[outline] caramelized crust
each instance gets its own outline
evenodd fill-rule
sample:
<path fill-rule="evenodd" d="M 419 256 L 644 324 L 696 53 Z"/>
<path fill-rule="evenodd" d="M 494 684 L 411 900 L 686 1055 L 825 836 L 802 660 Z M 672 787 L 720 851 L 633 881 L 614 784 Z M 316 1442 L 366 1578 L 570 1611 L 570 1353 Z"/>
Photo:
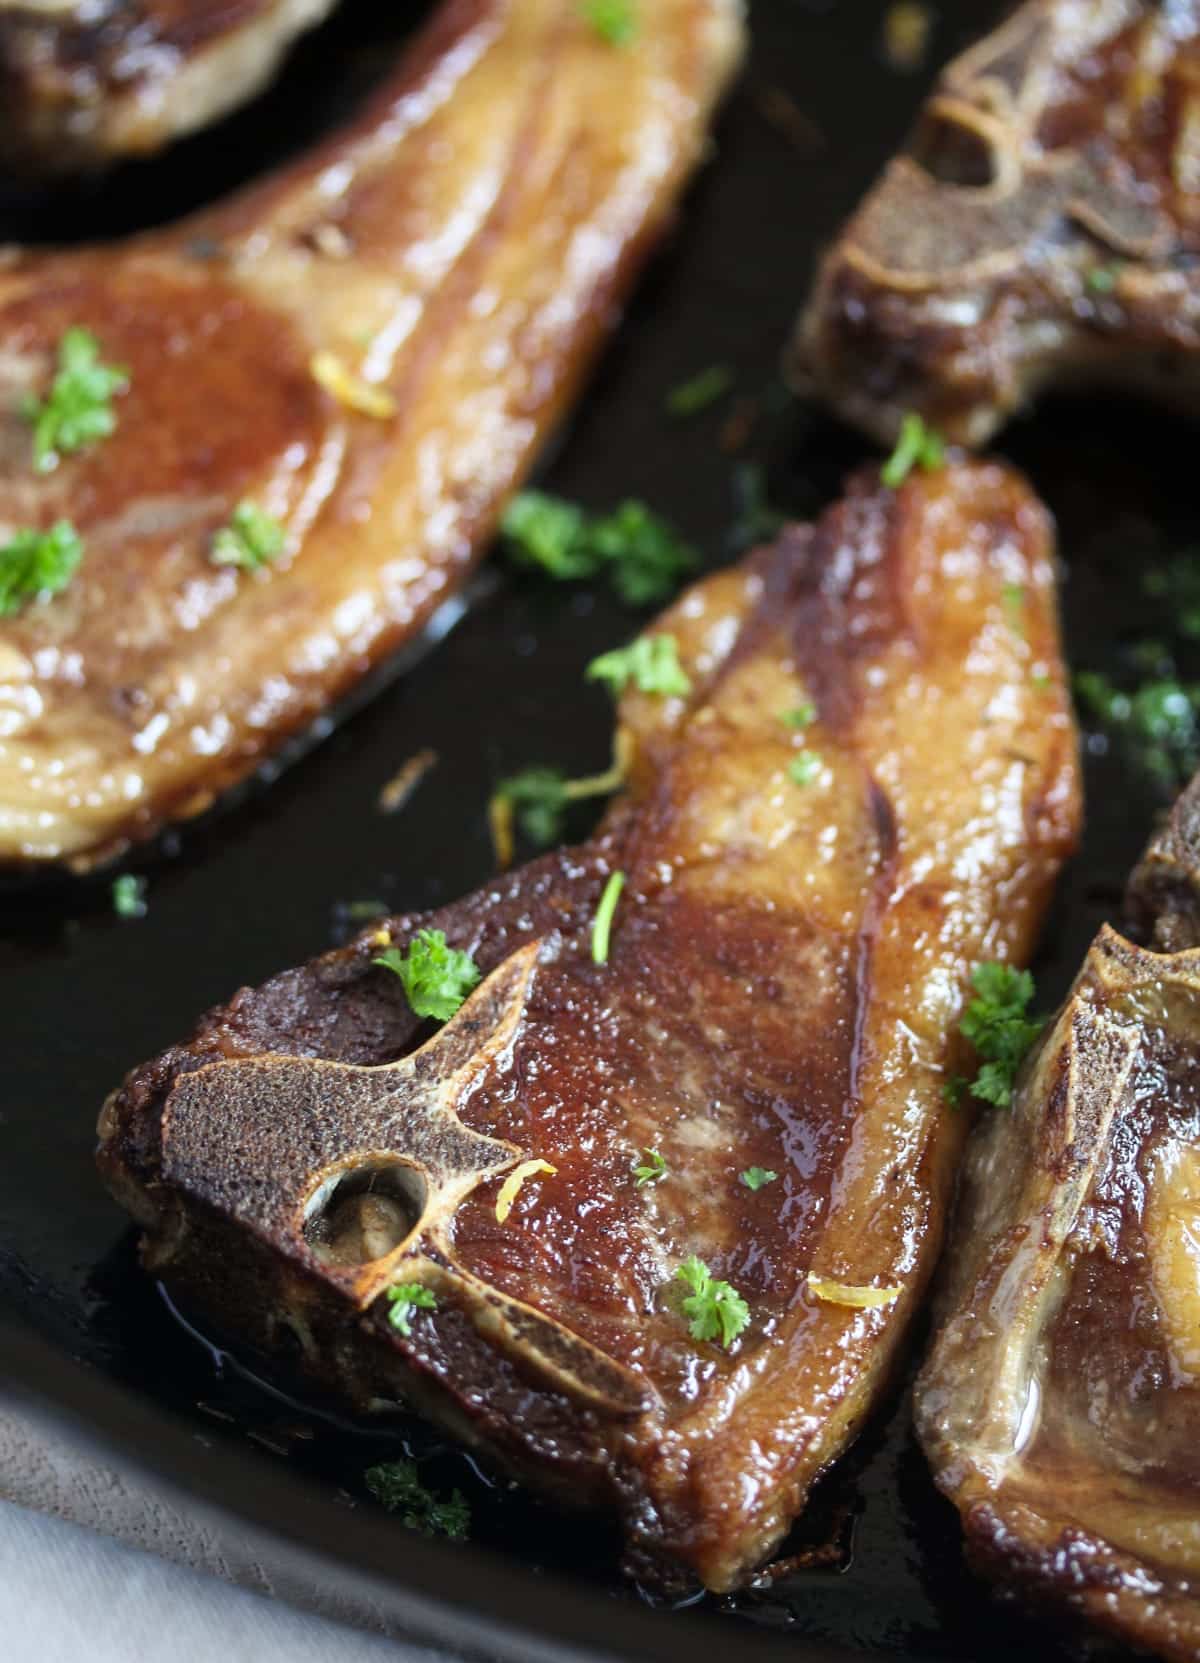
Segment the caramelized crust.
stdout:
<path fill-rule="evenodd" d="M 793 347 L 794 377 L 877 438 L 890 443 L 906 410 L 917 410 L 956 441 L 979 445 L 1043 387 L 1088 378 L 1126 383 L 1194 403 L 1200 323 L 1200 10 L 1193 0 L 1163 6 L 1152 0 L 1027 0 L 1005 24 L 945 69 L 906 153 L 895 159 L 827 253 Z"/>
<path fill-rule="evenodd" d="M 107 1184 L 144 1227 L 146 1265 L 230 1333 L 299 1364 L 365 1413 L 404 1399 L 563 1501 L 617 1510 L 638 1572 L 731 1588 L 769 1553 L 883 1390 L 937 1252 L 964 1121 L 942 1099 L 969 969 L 978 958 L 1025 958 L 1078 823 L 1075 734 L 1059 656 L 1049 521 L 1020 479 L 998 466 L 957 465 L 888 493 L 868 474 L 820 521 L 690 591 L 654 626 L 674 633 L 693 690 L 685 699 L 628 694 L 619 712 L 633 748 L 629 787 L 591 843 L 547 857 L 434 914 L 401 918 L 212 1012 L 186 1044 L 135 1071 L 103 1110 L 99 1161 Z M 487 979 L 433 1038 L 408 1011 L 397 979 L 371 962 L 386 942 L 404 947 L 423 925 L 472 953 Z M 690 1337 L 675 1270 L 692 1253 L 748 1301 L 749 1324 L 728 1350 Z M 389 1327 L 383 1290 L 397 1280 L 434 1289 L 437 1309 L 415 1313 L 410 1338 Z M 607 877 L 626 874 L 607 963 L 594 963 L 591 926 Z M 898 1290 L 870 1310 L 824 1302 L 808 1285 L 809 1272 L 828 1282 Z M 531 1159 L 555 1168 L 526 1178 L 505 1221 L 496 1214 L 502 1179 Z M 633 1170 L 649 1148 L 662 1154 L 666 1176 L 639 1187 Z M 788 771 L 802 748 L 820 759 L 814 778 L 799 784 Z M 386 1208 L 354 1212 L 363 1185 L 385 1191 Z M 801 734 L 783 716 L 811 699 L 816 720 Z M 738 1176 L 754 1164 L 778 1175 L 754 1192 Z"/>
<path fill-rule="evenodd" d="M 0 158 L 8 168 L 48 173 L 93 168 L 120 157 L 148 153 L 228 112 L 261 90 L 296 37 L 326 17 L 336 0 L 0 0 Z"/>
<path fill-rule="evenodd" d="M 14 256 L 0 270 L 0 529 L 70 517 L 86 542 L 86 559 L 68 591 L 5 622 L 0 650 L 0 859 L 93 864 L 173 817 L 195 814 L 425 625 L 478 559 L 504 500 L 569 402 L 701 150 L 707 117 L 739 54 L 737 0 L 645 0 L 636 52 L 608 46 L 568 0 L 448 0 L 359 122 L 292 168 L 206 215 L 112 248 Z M 21 396 L 48 383 L 57 341 L 71 324 L 94 330 L 107 360 L 130 368 L 114 436 L 44 475 L 34 473 Z M 271 567 L 252 574 L 210 563 L 212 535 L 247 497 L 286 525 L 288 548 Z M 317 385 L 310 366 L 316 353 L 333 354 L 348 376 L 393 411 L 366 415 Z"/>
<path fill-rule="evenodd" d="M 1200 1656 L 1200 1030 L 1200 966 L 1193 895 L 1197 871 L 1200 783 L 1194 783 L 1134 876 L 1130 910 L 1159 952 L 1142 949 L 1107 927 L 1098 935 L 1070 996 L 1029 1067 L 1011 1112 L 990 1115 L 970 1144 L 947 1264 L 946 1317 L 917 1385 L 917 1425 L 938 1482 L 960 1508 L 969 1548 L 987 1572 L 1005 1584 L 1066 1605 L 1130 1641 L 1181 1663 Z"/>

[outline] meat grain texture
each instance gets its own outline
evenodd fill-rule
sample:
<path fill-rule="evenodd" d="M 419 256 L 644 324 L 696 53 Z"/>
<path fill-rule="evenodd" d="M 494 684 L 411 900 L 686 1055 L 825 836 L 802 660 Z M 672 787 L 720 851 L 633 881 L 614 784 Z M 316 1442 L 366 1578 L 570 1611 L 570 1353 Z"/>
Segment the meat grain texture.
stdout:
<path fill-rule="evenodd" d="M 1044 389 L 1096 381 L 1129 386 L 1196 407 L 1200 351 L 1200 7 L 1192 0 L 1164 6 L 1152 0 L 1028 0 L 1002 26 L 946 68 L 905 152 L 894 160 L 826 254 L 791 352 L 793 379 L 874 436 L 890 444 L 907 409 L 917 411 L 955 441 L 979 445 Z"/>
<path fill-rule="evenodd" d="M 935 1258 L 966 1119 L 944 1102 L 971 965 L 1029 955 L 1056 875 L 1078 832 L 1076 737 L 1059 654 L 1050 523 L 1022 481 L 999 466 L 956 465 L 885 492 L 871 470 L 820 520 L 689 591 L 653 628 L 675 636 L 691 693 L 664 698 L 628 692 L 619 710 L 631 754 L 627 787 L 590 843 L 547 856 L 436 913 L 400 918 L 211 1012 L 189 1041 L 134 1072 L 103 1109 L 99 1161 L 106 1183 L 143 1226 L 145 1263 L 210 1323 L 299 1368 L 368 1414 L 404 1400 L 551 1496 L 619 1514 L 636 1573 L 730 1589 L 767 1557 L 887 1385 Z M 486 980 L 434 1037 L 410 1014 L 396 976 L 371 962 L 387 944 L 403 950 L 423 926 L 473 954 Z M 748 1302 L 749 1322 L 728 1348 L 691 1335 L 676 1271 L 693 1254 Z M 436 1294 L 437 1309 L 414 1311 L 409 1337 L 388 1324 L 387 1287 L 416 1280 Z M 626 874 L 606 963 L 594 962 L 591 929 L 601 894 L 614 871 Z M 883 1301 L 865 1310 L 820 1297 L 808 1278 L 878 1291 Z M 496 1213 L 503 1180 L 530 1160 L 551 1166 L 527 1176 L 506 1219 Z M 658 1181 L 636 1182 L 649 1149 L 665 1163 Z M 755 1165 L 777 1176 L 754 1190 L 739 1175 Z M 800 728 L 785 718 L 811 702 L 813 720 Z"/>
<path fill-rule="evenodd" d="M 72 519 L 87 549 L 70 589 L 0 625 L 0 862 L 95 864 L 176 817 L 195 815 L 423 627 L 480 557 L 502 505 L 569 404 L 700 155 L 712 106 L 737 63 L 743 37 L 737 0 L 644 0 L 635 50 L 608 44 L 568 0 L 446 0 L 357 123 L 288 169 L 207 214 L 113 247 L 18 255 L 0 265 L 0 530 Z M 57 342 L 72 325 L 92 330 L 107 361 L 129 367 L 114 436 L 37 474 L 20 401 L 49 383 Z M 247 498 L 286 528 L 284 554 L 257 573 L 212 564 L 212 538 Z M 319 385 L 312 368 L 319 354 L 339 373 Z"/>

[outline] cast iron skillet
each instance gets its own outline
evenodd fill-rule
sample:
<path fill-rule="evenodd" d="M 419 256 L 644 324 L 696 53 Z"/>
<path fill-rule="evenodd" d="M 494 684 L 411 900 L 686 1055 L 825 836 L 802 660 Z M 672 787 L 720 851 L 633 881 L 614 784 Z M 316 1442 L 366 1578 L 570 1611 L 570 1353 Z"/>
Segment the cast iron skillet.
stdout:
<path fill-rule="evenodd" d="M 591 656 L 628 638 L 644 620 L 600 591 L 517 578 L 494 563 L 454 632 L 274 783 L 143 855 L 150 911 L 140 922 L 114 917 L 106 880 L 53 880 L 0 892 L 5 1085 L 0 1111 L 0 1293 L 14 1327 L 0 1354 L 9 1381 L 91 1430 L 119 1458 L 148 1462 L 169 1479 L 303 1545 L 330 1586 L 367 1583 L 398 1624 L 511 1656 L 692 1657 L 732 1645 L 753 1657 L 765 1630 L 786 1631 L 789 1658 L 882 1655 L 918 1660 L 1065 1659 L 1077 1643 L 1019 1608 L 998 1606 L 963 1566 L 955 1514 L 934 1492 L 912 1436 L 902 1387 L 821 1491 L 786 1552 L 799 1560 L 773 1583 L 681 1613 L 652 1612 L 617 1576 L 613 1535 L 587 1519 L 571 1525 L 484 1475 L 418 1425 L 365 1434 L 269 1395 L 179 1324 L 135 1265 L 132 1233 L 96 1181 L 91 1163 L 96 1107 L 128 1067 L 184 1034 L 205 1006 L 323 948 L 349 928 L 338 904 L 374 898 L 399 911 L 441 903 L 484 881 L 493 868 L 483 808 L 495 780 L 535 761 L 586 773 L 604 764 L 609 740 L 609 700 L 581 677 Z M 881 50 L 883 0 L 756 0 L 752 62 L 717 131 L 716 152 L 545 476 L 550 487 L 599 508 L 638 495 L 674 520 L 716 566 L 765 524 L 750 498 L 759 466 L 773 507 L 804 517 L 832 498 L 846 471 L 869 454 L 858 439 L 788 400 L 776 378 L 780 348 L 819 249 L 905 132 L 932 68 L 995 18 L 997 5 L 962 1 L 936 19 L 928 67 L 909 76 L 888 67 Z M 1143 593 L 1143 574 L 1193 537 L 1194 433 L 1178 418 L 1101 398 L 1053 406 L 1006 434 L 1000 448 L 1028 470 L 1060 520 L 1068 648 L 1075 668 L 1126 669 L 1130 643 L 1170 630 L 1165 604 Z M 350 0 L 336 19 L 298 53 L 281 84 L 252 109 L 166 157 L 65 197 L 0 199 L 0 238 L 106 236 L 176 214 L 274 161 L 346 112 L 394 51 L 406 9 Z M 1063 885 L 1037 971 L 1047 1006 L 1062 993 L 1099 921 L 1115 917 L 1123 879 L 1166 796 L 1127 758 L 1092 746 L 1087 759 L 1088 827 L 1084 851 Z M 409 1449 L 431 1488 L 461 1487 L 473 1508 L 470 1546 L 413 1539 L 367 1496 L 362 1470 Z M 737 370 L 736 391 L 688 422 L 665 414 L 669 390 L 715 362 Z M 426 746 L 440 759 L 400 816 L 380 815 L 375 796 L 406 758 Z"/>

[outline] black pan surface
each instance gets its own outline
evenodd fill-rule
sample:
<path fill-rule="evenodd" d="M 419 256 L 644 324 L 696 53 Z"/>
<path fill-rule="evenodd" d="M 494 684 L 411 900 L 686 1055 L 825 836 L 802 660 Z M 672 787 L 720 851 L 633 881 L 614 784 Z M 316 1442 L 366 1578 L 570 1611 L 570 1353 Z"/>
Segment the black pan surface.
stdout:
<path fill-rule="evenodd" d="M 101 1098 L 130 1066 L 187 1032 L 201 1010 L 348 933 L 344 904 L 375 899 L 398 911 L 441 903 L 487 879 L 493 865 L 483 807 L 495 780 L 536 761 L 583 773 L 604 766 L 611 722 L 607 695 L 581 678 L 590 657 L 630 636 L 643 620 L 598 589 L 519 578 L 495 562 L 474 588 L 465 616 L 441 642 L 271 784 L 141 856 L 150 909 L 139 921 L 114 916 L 107 880 L 53 880 L 0 891 L 4 1083 L 0 1112 L 0 1297 L 17 1328 L 0 1358 L 11 1379 L 94 1427 L 124 1456 L 153 1460 L 167 1476 L 317 1549 L 330 1582 L 361 1568 L 462 1606 L 498 1638 L 524 1623 L 558 1646 L 570 1635 L 628 1657 L 753 1653 L 757 1631 L 785 1632 L 792 1659 L 848 1654 L 977 1663 L 1020 1655 L 1050 1663 L 1078 1655 L 1076 1638 L 991 1597 L 963 1565 L 954 1512 L 932 1491 L 901 1390 L 830 1480 L 785 1551 L 799 1561 L 768 1585 L 664 1619 L 617 1578 L 615 1540 L 601 1525 L 569 1524 L 479 1470 L 418 1425 L 368 1435 L 269 1393 L 179 1323 L 136 1267 L 132 1233 L 93 1175 L 93 1124 Z M 822 415 L 789 401 L 778 380 L 779 351 L 819 250 L 904 133 L 934 68 L 997 15 L 994 3 L 936 7 L 928 62 L 904 74 L 885 61 L 881 0 L 755 0 L 752 60 L 717 130 L 715 154 L 543 476 L 548 487 L 599 508 L 636 495 L 675 521 L 715 567 L 764 527 L 763 506 L 803 518 L 827 503 L 867 447 Z M 1175 636 L 1180 609 L 1146 591 L 1145 573 L 1186 552 L 1199 530 L 1191 477 L 1196 435 L 1184 420 L 1109 397 L 1047 406 L 1005 435 L 1000 448 L 1028 471 L 1060 522 L 1067 642 L 1073 667 L 1132 674 L 1140 644 L 1157 639 L 1199 680 L 1200 652 Z M 412 24 L 409 9 L 350 0 L 258 105 L 165 158 L 54 198 L 0 194 L 0 239 L 104 237 L 175 215 L 275 161 L 350 110 Z M 1116 918 L 1122 881 L 1170 791 L 1137 761 L 1093 736 L 1087 759 L 1088 826 L 1083 850 L 1063 884 L 1037 970 L 1043 1005 L 1060 997 L 1099 922 Z M 471 1546 L 415 1543 L 367 1495 L 363 1469 L 408 1449 L 433 1489 L 461 1488 L 472 1507 Z M 734 391 L 690 420 L 667 415 L 667 393 L 712 363 L 735 370 Z M 407 758 L 429 746 L 439 759 L 400 815 L 378 813 L 377 792 Z M 595 1600 L 605 1601 L 608 1628 L 597 1634 Z M 569 831 L 589 829 L 582 807 Z"/>

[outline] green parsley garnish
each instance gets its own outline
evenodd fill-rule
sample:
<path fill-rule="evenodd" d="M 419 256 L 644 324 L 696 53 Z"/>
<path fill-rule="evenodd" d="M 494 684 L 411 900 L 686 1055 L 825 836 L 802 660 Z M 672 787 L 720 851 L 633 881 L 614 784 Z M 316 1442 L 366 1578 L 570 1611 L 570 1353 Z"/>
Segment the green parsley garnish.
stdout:
<path fill-rule="evenodd" d="M 727 1349 L 748 1324 L 750 1315 L 747 1303 L 728 1282 L 713 1279 L 707 1266 L 693 1254 L 676 1269 L 675 1276 L 693 1291 L 682 1302 L 682 1312 L 689 1320 L 689 1331 L 694 1339 L 704 1341 L 717 1339 Z"/>
<path fill-rule="evenodd" d="M 793 782 L 802 786 L 812 783 L 821 771 L 821 760 L 818 754 L 809 750 L 802 750 L 788 764 L 788 775 Z"/>
<path fill-rule="evenodd" d="M 752 1166 L 740 1173 L 740 1182 L 753 1192 L 777 1180 L 777 1173 L 769 1169 L 764 1169 L 758 1166 Z"/>
<path fill-rule="evenodd" d="M 591 950 L 593 962 L 602 966 L 608 959 L 612 922 L 620 896 L 626 881 L 624 872 L 617 870 L 609 876 L 596 911 L 592 931 Z"/>
<path fill-rule="evenodd" d="M 404 1525 L 428 1535 L 442 1534 L 454 1540 L 466 1540 L 470 1523 L 470 1513 L 467 1501 L 456 1487 L 448 1500 L 438 1499 L 421 1483 L 416 1463 L 408 1459 L 375 1465 L 364 1473 L 364 1481 L 371 1492 L 389 1512 L 399 1514 Z"/>
<path fill-rule="evenodd" d="M 411 1337 L 411 1311 L 416 1308 L 436 1309 L 437 1299 L 433 1291 L 418 1283 L 405 1283 L 391 1286 L 386 1291 L 386 1298 L 389 1304 L 388 1321 L 402 1336 Z"/>
<path fill-rule="evenodd" d="M 1091 268 L 1086 275 L 1086 286 L 1093 293 L 1100 295 L 1110 294 L 1115 288 L 1119 277 L 1119 267 L 1111 265 L 1099 265 Z"/>
<path fill-rule="evenodd" d="M 559 841 L 562 834 L 562 823 L 567 801 L 567 780 L 565 774 L 552 768 L 533 766 L 499 783 L 493 801 L 506 802 L 515 814 L 522 833 L 537 847 L 547 847 Z"/>
<path fill-rule="evenodd" d="M 83 543 L 70 521 L 60 520 L 47 531 L 25 528 L 17 531 L 7 544 L 0 546 L 0 616 L 14 616 L 37 597 L 60 592 L 67 586 L 83 558 Z"/>
<path fill-rule="evenodd" d="M 684 574 L 697 564 L 695 553 L 663 522 L 638 501 L 625 501 L 611 515 L 589 516 L 572 504 L 538 491 L 525 491 L 512 499 L 501 521 L 501 532 L 510 553 L 520 564 L 538 567 L 555 579 L 566 580 L 608 575 L 622 600 L 637 607 L 661 600 L 672 594 Z"/>
<path fill-rule="evenodd" d="M 945 457 L 944 441 L 935 429 L 927 425 L 917 412 L 909 412 L 904 415 L 895 449 L 883 466 L 881 473 L 882 482 L 890 488 L 896 488 L 902 484 L 915 466 L 924 471 L 933 471 L 943 464 Z"/>
<path fill-rule="evenodd" d="M 678 386 L 669 394 L 666 402 L 669 413 L 675 416 L 685 417 L 700 412 L 722 397 L 733 383 L 733 373 L 724 365 L 713 365 Z"/>
<path fill-rule="evenodd" d="M 1052 678 L 1045 669 L 1032 671 L 1030 678 L 1031 685 L 1038 691 L 1048 691 L 1052 685 Z"/>
<path fill-rule="evenodd" d="M 116 915 L 124 919 L 144 917 L 147 911 L 146 895 L 147 883 L 145 878 L 127 872 L 115 878 L 111 887 L 112 906 Z"/>
<path fill-rule="evenodd" d="M 1002 1108 L 1011 1102 L 1013 1086 L 1020 1064 L 1044 1025 L 1025 1014 L 1034 995 L 1034 982 L 1030 973 L 996 961 L 977 964 L 970 977 L 976 995 L 968 1005 L 959 1027 L 962 1035 L 973 1045 L 983 1064 L 969 1088 L 974 1097 Z M 950 1082 L 946 1092 L 961 1091 L 954 1080 Z"/>
<path fill-rule="evenodd" d="M 1022 584 L 1011 582 L 1004 584 L 1002 591 L 1002 601 L 1009 626 L 1016 635 L 1024 635 L 1024 624 L 1025 588 Z"/>
<path fill-rule="evenodd" d="M 679 663 L 676 637 L 667 633 L 639 637 L 627 647 L 602 654 L 589 664 L 586 671 L 586 679 L 606 681 L 615 696 L 619 696 L 631 680 L 639 691 L 646 694 L 683 697 L 691 691 L 691 682 Z"/>
<path fill-rule="evenodd" d="M 217 531 L 212 540 L 211 557 L 214 564 L 235 566 L 248 571 L 256 570 L 270 563 L 284 550 L 287 536 L 282 525 L 250 500 L 243 500 L 234 509 L 229 524 Z"/>
<path fill-rule="evenodd" d="M 579 0 L 582 15 L 600 37 L 610 45 L 621 46 L 628 44 L 636 34 L 636 19 L 632 0 Z"/>
<path fill-rule="evenodd" d="M 444 1022 L 454 1015 L 481 979 L 481 974 L 470 954 L 447 946 L 445 935 L 440 930 L 420 929 L 413 938 L 406 953 L 401 954 L 395 947 L 372 959 L 373 964 L 390 970 L 400 978 L 411 1009 L 416 1015 Z"/>
<path fill-rule="evenodd" d="M 76 327 L 67 330 L 58 345 L 58 369 L 44 401 L 30 395 L 22 402 L 21 415 L 33 427 L 33 463 L 38 472 L 52 471 L 62 455 L 74 453 L 112 434 L 117 422 L 111 403 L 113 397 L 126 391 L 129 384 L 127 369 L 100 363 L 98 339 L 88 330 Z"/>
<path fill-rule="evenodd" d="M 1116 737 L 1132 749 L 1138 765 L 1165 790 L 1173 789 L 1200 766 L 1200 686 L 1183 684 L 1177 678 L 1168 655 L 1160 660 L 1163 668 L 1170 672 L 1147 680 L 1130 692 L 1120 689 L 1102 672 L 1079 671 L 1073 682 L 1076 699 L 1082 711 L 1095 718 Z"/>
<path fill-rule="evenodd" d="M 638 1188 L 657 1181 L 666 1176 L 668 1169 L 664 1158 L 659 1151 L 647 1148 L 643 1151 L 647 1158 L 646 1163 L 636 1165 L 633 1169 Z"/>
<path fill-rule="evenodd" d="M 811 701 L 805 701 L 793 709 L 783 712 L 781 719 L 786 726 L 796 729 L 803 729 L 810 725 L 816 718 L 817 712 L 815 704 Z"/>
<path fill-rule="evenodd" d="M 1171 559 L 1166 565 L 1153 567 L 1145 572 L 1142 581 L 1143 592 L 1148 596 L 1168 601 L 1171 608 L 1172 629 L 1187 639 L 1200 639 L 1200 560 L 1194 552 L 1184 552 Z"/>

